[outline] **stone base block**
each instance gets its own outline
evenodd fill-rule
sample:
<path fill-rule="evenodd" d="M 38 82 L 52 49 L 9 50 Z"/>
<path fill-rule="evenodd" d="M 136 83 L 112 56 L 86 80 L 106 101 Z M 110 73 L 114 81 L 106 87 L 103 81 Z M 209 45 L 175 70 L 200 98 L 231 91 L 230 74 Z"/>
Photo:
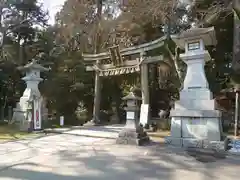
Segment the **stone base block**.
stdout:
<path fill-rule="evenodd" d="M 188 117 L 205 118 L 213 118 L 211 117 L 217 118 L 221 117 L 222 114 L 221 111 L 215 110 L 187 110 L 175 109 L 171 111 L 170 114 L 171 117 Z"/>
<path fill-rule="evenodd" d="M 114 115 L 110 117 L 110 123 L 113 124 L 119 124 L 120 122 L 120 121 L 117 115 Z"/>
<path fill-rule="evenodd" d="M 93 121 L 95 120 L 91 120 L 87 122 L 83 125 L 85 127 L 98 126 L 100 125 L 100 123 Z"/>
<path fill-rule="evenodd" d="M 126 128 L 121 131 L 120 132 L 116 141 L 117 144 L 134 145 L 136 145 L 141 146 L 146 144 L 150 142 L 150 140 L 146 132 L 141 131 L 140 133 L 139 131 L 135 129 L 130 129 Z"/>
<path fill-rule="evenodd" d="M 29 132 L 33 131 L 33 123 L 26 120 L 23 121 L 19 122 L 16 123 L 16 124 L 20 131 L 25 132 Z"/>
<path fill-rule="evenodd" d="M 202 88 L 204 89 L 183 89 L 180 93 L 180 99 L 185 99 L 190 100 L 188 99 L 192 99 L 196 100 L 194 99 L 205 100 L 209 100 L 213 98 L 212 92 L 208 89 Z"/>
<path fill-rule="evenodd" d="M 189 99 L 191 100 L 186 100 L 176 101 L 175 104 L 175 109 L 178 110 L 176 109 L 183 110 L 197 110 L 195 109 L 200 110 L 215 110 L 215 100 L 201 100 L 197 99 L 197 100 L 192 99 L 194 100 Z"/>
<path fill-rule="evenodd" d="M 189 138 L 183 138 L 183 147 L 192 148 L 203 148 L 203 141 L 201 140 Z"/>
<path fill-rule="evenodd" d="M 165 137 L 165 144 L 176 146 L 182 147 L 182 138 L 175 138 L 170 136 L 166 136 L 168 137 Z"/>
<path fill-rule="evenodd" d="M 179 138 L 168 136 L 169 137 L 165 137 L 165 144 L 176 146 L 187 148 L 199 148 L 210 149 L 218 151 L 225 151 L 226 149 L 226 141 L 210 141 L 198 139 L 188 138 Z"/>
<path fill-rule="evenodd" d="M 210 141 L 221 141 L 222 135 L 222 125 L 221 118 L 218 116 L 207 117 L 207 116 L 200 117 L 196 116 L 173 116 L 171 120 L 171 135 L 172 137 L 176 137 L 188 139 L 206 139 Z M 191 113 L 192 111 L 186 110 L 188 111 L 175 110 L 170 112 L 173 113 L 182 113 L 182 115 Z M 217 111 L 196 111 L 196 112 L 205 114 L 207 112 L 213 113 L 214 112 L 219 112 Z"/>
<path fill-rule="evenodd" d="M 227 141 L 211 141 L 203 140 L 203 148 L 212 149 L 213 149 L 217 151 L 225 151 L 227 147 L 226 142 Z"/>

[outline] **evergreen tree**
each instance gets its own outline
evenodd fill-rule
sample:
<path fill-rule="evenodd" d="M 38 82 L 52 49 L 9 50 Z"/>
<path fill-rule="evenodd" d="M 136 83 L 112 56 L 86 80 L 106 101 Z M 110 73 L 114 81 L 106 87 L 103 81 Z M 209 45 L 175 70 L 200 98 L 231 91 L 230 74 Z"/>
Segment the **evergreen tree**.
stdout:
<path fill-rule="evenodd" d="M 37 54 L 36 49 L 31 52 L 30 50 L 32 45 L 38 41 L 37 34 L 39 30 L 36 26 L 45 26 L 47 21 L 47 13 L 43 11 L 40 4 L 38 4 L 36 0 L 10 0 L 6 1 L 2 0 L 0 2 L 0 31 L 3 38 L 0 51 L 1 54 L 0 59 L 0 66 L 1 70 L 0 75 L 0 86 L 1 108 L 6 109 L 7 105 L 11 105 L 15 106 L 16 97 L 19 98 L 22 94 L 24 86 L 21 79 L 21 74 L 17 71 L 16 67 L 21 64 L 25 64 Z M 2 117 L 4 111 L 1 111 Z"/>

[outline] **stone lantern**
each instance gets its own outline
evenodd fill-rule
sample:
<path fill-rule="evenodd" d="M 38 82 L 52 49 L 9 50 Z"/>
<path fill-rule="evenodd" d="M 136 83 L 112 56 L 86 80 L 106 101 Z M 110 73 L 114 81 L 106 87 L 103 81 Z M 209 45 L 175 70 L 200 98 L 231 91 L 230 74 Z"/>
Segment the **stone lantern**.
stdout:
<path fill-rule="evenodd" d="M 211 147 L 224 148 L 224 143 L 222 137 L 221 111 L 216 110 L 216 103 L 209 88 L 204 69 L 205 62 L 211 60 L 210 54 L 205 48 L 205 46 L 216 45 L 215 31 L 213 27 L 207 28 L 200 28 L 194 27 L 173 38 L 178 47 L 186 51 L 184 52 L 186 53 L 180 54 L 180 58 L 187 64 L 187 73 L 184 82 L 184 86 L 180 93 L 180 100 L 175 102 L 175 108 L 170 112 L 171 120 L 171 136 L 166 137 L 166 143 L 179 146 L 188 147 L 195 147 L 202 148 Z"/>
<path fill-rule="evenodd" d="M 21 98 L 19 103 L 17 103 L 17 107 L 14 110 L 12 121 L 16 122 L 20 125 L 20 129 L 23 131 L 41 130 L 42 128 L 42 97 L 40 93 L 38 88 L 38 84 L 43 80 L 40 76 L 40 72 L 50 70 L 46 68 L 37 63 L 34 59 L 32 62 L 22 67 L 17 68 L 26 74 L 26 75 L 21 79 L 25 81 L 27 86 Z"/>
<path fill-rule="evenodd" d="M 135 93 L 131 92 L 130 93 L 122 99 L 125 101 L 126 101 L 127 107 L 125 107 L 126 113 L 126 124 L 124 128 L 119 134 L 119 135 L 117 139 L 117 143 L 120 144 L 140 145 L 142 145 L 145 143 L 149 141 L 149 137 L 148 137 L 146 132 L 144 132 L 144 128 L 139 125 L 139 112 L 140 108 L 139 107 L 139 103 L 142 99 L 134 94 Z"/>

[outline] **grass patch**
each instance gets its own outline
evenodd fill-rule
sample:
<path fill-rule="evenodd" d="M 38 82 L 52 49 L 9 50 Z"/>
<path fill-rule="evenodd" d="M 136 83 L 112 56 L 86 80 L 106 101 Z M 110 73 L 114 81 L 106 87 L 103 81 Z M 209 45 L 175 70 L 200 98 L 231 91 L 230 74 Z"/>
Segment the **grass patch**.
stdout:
<path fill-rule="evenodd" d="M 50 127 L 53 128 L 69 128 L 73 126 L 70 125 L 64 125 L 62 126 L 54 124 Z"/>
<path fill-rule="evenodd" d="M 37 135 L 33 133 L 23 132 L 19 131 L 19 130 L 16 126 L 12 125 L 1 125 L 0 128 L 0 141 L 5 141 L 16 140 L 23 139 L 27 137 L 35 136 Z"/>

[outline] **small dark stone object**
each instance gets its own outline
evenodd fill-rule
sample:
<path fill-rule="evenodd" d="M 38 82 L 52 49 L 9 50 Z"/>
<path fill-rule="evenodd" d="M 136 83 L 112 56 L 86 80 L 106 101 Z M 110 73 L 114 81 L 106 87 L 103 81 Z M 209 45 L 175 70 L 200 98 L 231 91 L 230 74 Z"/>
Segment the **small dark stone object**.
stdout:
<path fill-rule="evenodd" d="M 158 128 L 156 123 L 152 123 L 151 126 L 151 130 L 154 132 L 156 132 Z"/>
<path fill-rule="evenodd" d="M 149 124 L 145 124 L 144 128 L 146 129 L 150 129 L 150 125 Z"/>

